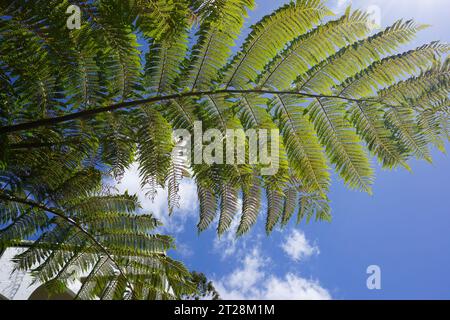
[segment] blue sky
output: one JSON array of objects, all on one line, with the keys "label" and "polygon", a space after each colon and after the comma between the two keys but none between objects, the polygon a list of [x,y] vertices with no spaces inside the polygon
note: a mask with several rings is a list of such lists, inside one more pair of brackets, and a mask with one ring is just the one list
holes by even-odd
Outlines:
[{"label": "blue sky", "polygon": [[[304,224],[297,226],[292,222],[287,229],[274,232],[269,238],[265,234],[262,214],[256,227],[246,236],[236,241],[230,233],[217,240],[214,228],[200,235],[196,231],[198,203],[195,194],[195,185],[187,181],[183,183],[181,209],[171,218],[167,218],[163,193],[152,203],[143,199],[145,208],[152,209],[166,224],[166,230],[176,237],[179,251],[173,254],[183,261],[192,269],[204,272],[214,282],[224,298],[265,299],[299,299],[303,298],[338,299],[450,299],[450,231],[450,195],[447,188],[450,177],[450,162],[448,156],[434,151],[434,164],[430,165],[424,162],[412,161],[413,173],[401,170],[390,172],[378,168],[373,196],[349,190],[335,177],[330,196],[333,210],[333,222]],[[413,19],[433,26],[421,33],[411,47],[415,47],[433,40],[448,42],[450,0],[363,0],[353,2],[353,8],[366,8],[372,4],[380,8],[382,26],[388,25],[399,18]],[[247,27],[279,6],[286,1],[259,0],[256,10],[251,12]],[[381,269],[381,290],[368,290],[366,286],[366,270],[369,265],[378,265]],[[118,188],[140,193],[136,169],[131,169]],[[343,10],[350,1],[337,0],[327,2],[336,11]]]}]

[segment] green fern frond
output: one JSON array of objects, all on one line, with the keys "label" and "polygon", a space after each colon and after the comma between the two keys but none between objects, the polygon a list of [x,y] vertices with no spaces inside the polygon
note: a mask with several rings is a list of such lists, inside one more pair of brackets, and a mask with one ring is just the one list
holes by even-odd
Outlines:
[{"label": "green fern frond", "polygon": [[174,85],[179,76],[181,69],[180,65],[187,53],[188,48],[187,41],[187,33],[182,33],[174,39],[170,38],[168,40],[158,42],[154,40],[153,41],[146,56],[145,79],[144,78],[146,89],[150,92],[157,94],[160,94],[166,92],[171,92]]},{"label": "green fern frond", "polygon": [[217,71],[226,63],[231,52],[231,47],[233,46],[242,26],[243,28],[244,19],[247,13],[247,8],[253,8],[253,0],[230,0],[221,2],[212,6],[213,8],[201,25],[197,35],[198,40],[192,51],[191,56],[187,63],[188,67],[183,78],[182,86],[187,87],[193,90],[211,87],[211,82],[218,77]]},{"label": "green fern frond", "polygon": [[240,52],[236,54],[232,60],[224,70],[223,82],[226,87],[243,88],[248,87],[250,81],[256,81],[259,72],[263,70],[267,63],[272,60],[285,45],[300,35],[304,34],[325,17],[332,15],[331,11],[326,8],[321,1],[315,0],[297,0],[285,5],[274,12],[270,15],[266,16],[259,22],[250,28],[253,29],[244,43]]},{"label": "green fern frond", "polygon": [[[167,188],[169,213],[173,212],[180,202],[179,186],[182,179],[191,175],[197,186],[200,216],[198,230],[203,231],[216,221],[219,235],[229,229],[237,217],[242,194],[242,213],[237,233],[240,237],[255,224],[264,202],[262,194],[267,197],[266,233],[287,224],[299,206],[298,219],[330,220],[330,206],[327,198],[332,167],[350,187],[370,192],[373,178],[369,152],[386,168],[409,167],[407,161],[414,156],[430,160],[430,145],[444,150],[444,139],[450,136],[448,103],[449,73],[448,45],[434,42],[403,53],[398,52],[399,47],[411,41],[424,26],[401,20],[371,36],[368,13],[348,8],[341,17],[331,20],[332,12],[319,0],[292,0],[254,24],[240,49],[231,55],[242,31],[247,13],[255,5],[253,0],[150,0],[73,1],[82,11],[82,28],[70,31],[65,25],[68,0],[34,1],[19,0],[0,2],[0,99],[0,187],[3,198],[0,205],[0,215],[5,241],[16,243],[40,232],[40,237],[17,261],[20,268],[34,270],[35,278],[46,281],[50,290],[59,290],[68,279],[73,265],[89,274],[78,298],[177,298],[187,284],[183,267],[170,260],[162,251],[174,247],[170,240],[155,235],[156,222],[149,216],[135,217],[134,212],[140,208],[134,195],[113,195],[103,183],[110,174],[119,179],[134,161],[138,162],[141,184],[153,199],[158,188]],[[195,121],[201,121],[203,130],[217,129],[224,135],[228,129],[280,130],[280,136],[261,141],[261,147],[278,146],[279,155],[272,164],[279,169],[274,175],[262,176],[263,164],[237,164],[229,165],[186,162],[172,153],[176,143],[172,134],[174,129],[184,129],[193,134]],[[198,140],[190,142],[191,151],[204,151]]]},{"label": "green fern frond", "polygon": [[200,232],[206,230],[213,221],[216,215],[217,207],[217,200],[215,195],[206,187],[201,186],[197,183],[198,196],[200,208],[200,220],[197,226]]},{"label": "green fern frond", "polygon": [[282,216],[284,209],[284,204],[285,200],[283,192],[279,190],[274,190],[266,189],[267,207],[267,212],[266,225],[265,227],[267,235],[271,233],[276,225],[280,220]]},{"label": "green fern frond", "polygon": [[424,159],[431,163],[432,161],[426,138],[420,134],[418,125],[415,121],[414,113],[412,109],[404,106],[396,106],[388,109],[385,114],[386,119],[393,129],[394,133],[405,147],[415,156],[420,159]]},{"label": "green fern frond", "polygon": [[286,196],[284,203],[284,207],[282,216],[281,220],[281,224],[282,226],[286,226],[287,224],[291,219],[295,212],[298,205],[298,201],[299,193],[297,187],[293,186],[295,187],[290,187],[284,192]]},{"label": "green fern frond", "polygon": [[308,101],[291,96],[278,95],[273,99],[271,107],[272,111],[279,122],[279,126],[283,137],[289,160],[289,164],[295,171],[298,178],[303,182],[305,186],[313,191],[318,191],[323,194],[326,194],[329,187],[330,178],[323,150],[318,138],[314,131],[314,129],[305,115],[305,108],[302,106]]},{"label": "green fern frond", "polygon": [[316,101],[312,102],[308,108],[308,114],[314,126],[320,141],[325,147],[329,159],[349,187],[359,189],[371,193],[371,186],[373,179],[373,170],[369,162],[368,157],[362,146],[360,139],[352,129],[345,118],[344,109],[342,103],[326,99],[316,99]]},{"label": "green fern frond", "polygon": [[[80,210],[81,206],[61,207],[56,203],[50,206],[1,192],[0,197],[2,202],[17,204],[9,207],[20,211],[7,221],[2,210],[2,219],[8,224],[0,230],[0,245],[24,245],[29,247],[14,259],[19,269],[30,270],[35,280],[44,283],[53,293],[74,279],[87,275],[76,298],[89,299],[97,298],[104,299],[118,299],[147,298],[142,293],[158,289],[158,298],[169,298],[174,299],[183,295],[192,293],[193,289],[189,281],[189,273],[181,264],[166,257],[166,252],[174,246],[172,238],[154,233],[154,229],[161,224],[151,215],[137,215],[133,212],[138,208],[136,197],[126,195],[102,196],[93,198],[77,199],[76,195],[68,202],[89,205],[89,213],[85,210]],[[28,245],[21,240],[32,236],[37,237],[35,241]],[[160,277],[164,285],[160,287],[153,277]],[[59,185],[70,185],[72,181],[61,181]],[[144,261],[140,264],[131,262]]]},{"label": "green fern frond", "polygon": [[265,67],[265,71],[261,74],[257,82],[258,86],[262,87],[277,88],[281,90],[290,88],[290,87],[299,74],[304,74],[313,66],[324,60],[336,52],[336,48],[342,48],[369,34],[368,21],[368,14],[358,11],[350,12],[350,8],[348,8],[345,15],[338,19],[319,26],[312,31],[293,40],[288,47],[278,55]]},{"label": "green fern frond", "polygon": [[444,54],[448,52],[450,48],[449,46],[438,42],[434,42],[402,54],[392,56],[376,62],[368,68],[362,71],[353,78],[346,80],[338,90],[340,95],[352,97],[366,97],[374,95],[378,91],[385,87],[393,84],[402,77],[410,76],[417,72],[432,66],[436,56]]},{"label": "green fern frond", "polygon": [[239,225],[236,233],[238,237],[241,236],[248,232],[252,226],[256,223],[261,207],[261,199],[262,195],[261,188],[261,183],[258,176],[254,176],[250,186],[243,190],[242,209],[242,213]]},{"label": "green fern frond", "polygon": [[299,211],[297,219],[297,223],[300,223],[306,216],[306,221],[308,222],[315,216],[316,221],[326,221],[331,222],[331,210],[330,205],[328,200],[316,194],[301,193],[300,197],[299,206]]},{"label": "green fern frond", "polygon": [[412,21],[408,21],[404,22],[400,20],[390,27],[374,35],[351,44],[336,53],[312,68],[305,74],[299,75],[296,81],[298,91],[319,92],[323,94],[331,93],[334,86],[338,83],[342,82],[349,77],[353,76],[374,62],[380,59],[385,55],[391,53],[400,46],[412,40],[417,32],[424,28],[424,26],[417,25]]},{"label": "green fern frond", "polygon": [[348,111],[350,119],[357,130],[357,132],[365,142],[369,150],[375,155],[376,155],[384,167],[392,169],[400,165],[409,170],[411,169],[406,162],[408,157],[403,153],[401,148],[396,144],[391,131],[386,128],[384,121],[384,111],[377,103],[370,103],[354,102]]},{"label": "green fern frond", "polygon": [[227,184],[221,187],[222,191],[220,202],[220,214],[218,228],[218,234],[219,236],[229,229],[234,218],[237,213],[238,209],[238,189],[231,184]]},{"label": "green fern frond", "polygon": [[139,172],[142,182],[142,187],[146,189],[149,197],[153,199],[156,195],[156,189],[160,187],[164,188],[166,179],[171,163],[171,155],[173,147],[172,136],[172,130],[170,124],[163,118],[159,112],[149,108],[145,108],[141,114],[141,123],[139,132],[137,133],[138,145],[138,153],[137,160],[139,163]]}]

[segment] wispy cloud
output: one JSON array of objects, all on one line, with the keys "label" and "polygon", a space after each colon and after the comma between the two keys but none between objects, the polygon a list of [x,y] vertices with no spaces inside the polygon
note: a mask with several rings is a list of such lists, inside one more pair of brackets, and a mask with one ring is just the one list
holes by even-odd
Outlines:
[{"label": "wispy cloud", "polygon": [[248,292],[253,290],[264,277],[265,275],[262,269],[264,266],[264,264],[268,262],[267,258],[266,261],[261,258],[259,250],[255,248],[252,253],[246,256],[243,260],[241,268],[236,270],[231,274],[227,278],[227,285],[233,288],[237,289],[241,292]]},{"label": "wispy cloud", "polygon": [[189,258],[193,256],[194,254],[194,250],[189,245],[182,243],[178,243],[177,241],[176,247],[176,251],[184,258]]},{"label": "wispy cloud", "polygon": [[214,282],[215,286],[223,299],[238,300],[327,300],[331,299],[330,293],[320,285],[318,281],[303,278],[293,273],[288,273],[281,277],[271,274],[266,271],[273,264],[270,258],[264,257],[258,247],[256,247],[240,261],[240,266],[229,274]]},{"label": "wispy cloud", "polygon": [[319,248],[315,245],[311,245],[306,238],[304,233],[298,230],[294,230],[286,236],[281,246],[284,252],[294,261],[298,262],[307,258],[315,254],[319,254]]},{"label": "wispy cloud", "polygon": [[[224,234],[220,237],[216,237],[214,240],[214,251],[220,254],[222,259],[226,259],[226,258],[231,256],[236,253],[238,246],[238,240],[235,235],[240,222],[241,211],[233,217],[233,219],[229,230]],[[241,200],[238,204],[241,209]],[[244,239],[239,239],[239,241],[244,241]]]},{"label": "wispy cloud", "polygon": [[352,4],[352,1],[350,0],[334,0],[332,1],[330,6],[333,12],[338,13],[342,13],[348,6]]},{"label": "wispy cloud", "polygon": [[127,191],[131,194],[136,194],[138,197],[142,207],[142,211],[147,213],[150,212],[164,224],[163,229],[164,231],[172,233],[178,233],[183,231],[185,222],[190,218],[196,217],[198,210],[198,202],[195,182],[186,179],[181,182],[179,192],[180,198],[179,209],[178,207],[170,218],[168,212],[167,191],[162,189],[158,189],[158,193],[153,201],[147,196],[145,191],[141,188],[139,175],[138,164],[134,163],[125,173],[120,182],[115,185],[115,186],[119,192],[123,192]]},{"label": "wispy cloud", "polygon": [[331,295],[326,289],[322,288],[318,282],[300,277],[292,273],[288,273],[283,279],[272,277],[268,280],[264,294],[264,299],[271,300],[289,300],[293,299],[298,300],[331,300]]}]

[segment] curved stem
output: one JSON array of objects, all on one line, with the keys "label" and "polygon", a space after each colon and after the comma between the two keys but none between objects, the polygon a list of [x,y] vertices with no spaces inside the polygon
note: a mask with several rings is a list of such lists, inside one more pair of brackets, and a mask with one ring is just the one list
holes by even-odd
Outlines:
[{"label": "curved stem", "polygon": [[313,94],[294,91],[287,91],[265,90],[260,89],[244,90],[222,89],[224,90],[200,91],[194,91],[162,96],[157,96],[145,99],[124,102],[98,108],[85,110],[57,117],[50,118],[46,118],[28,122],[7,126],[0,127],[0,134],[6,134],[14,132],[32,129],[44,126],[49,126],[76,119],[89,118],[101,113],[114,111],[122,109],[136,107],[140,105],[153,103],[188,97],[198,97],[210,95],[237,94],[272,94],[295,95],[310,98],[322,98],[339,99],[348,101],[359,102],[369,101],[374,102],[374,99],[355,99],[341,96]]},{"label": "curved stem", "polygon": [[110,253],[107,248],[102,245],[92,234],[87,231],[79,224],[74,220],[66,216],[57,209],[55,208],[50,208],[46,206],[36,202],[27,199],[11,196],[4,194],[0,194],[0,200],[19,203],[43,210],[44,211],[55,215],[81,231],[85,235],[102,251],[105,253],[105,254],[117,268],[122,277],[127,281],[129,285],[131,290],[133,291],[132,283],[128,279],[120,267],[120,266],[114,258]]}]

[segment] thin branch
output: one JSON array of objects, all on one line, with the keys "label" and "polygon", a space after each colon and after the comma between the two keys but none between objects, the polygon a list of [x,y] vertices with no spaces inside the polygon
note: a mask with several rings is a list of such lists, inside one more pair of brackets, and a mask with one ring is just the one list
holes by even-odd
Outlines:
[{"label": "thin branch", "polygon": [[44,142],[38,142],[40,141],[32,142],[22,142],[9,145],[10,150],[32,149],[41,148],[51,147],[64,146],[72,144],[79,144],[82,142],[81,139],[71,139],[67,141]]},{"label": "thin branch", "polygon": [[363,102],[367,101],[372,102],[377,101],[373,99],[355,99],[347,97],[332,95],[325,95],[306,93],[294,91],[264,90],[260,89],[244,90],[222,89],[224,90],[200,91],[196,92],[194,91],[162,96],[157,96],[145,99],[124,102],[103,107],[76,112],[62,116],[37,120],[13,125],[0,127],[0,134],[6,134],[14,132],[33,129],[44,126],[48,126],[77,119],[89,118],[101,113],[114,111],[122,109],[136,107],[141,105],[189,97],[213,95],[236,94],[272,94],[295,95],[310,98],[323,98],[338,99],[355,102]]},{"label": "thin branch", "polygon": [[115,264],[118,269],[119,273],[124,277],[130,286],[130,288],[133,292],[133,288],[131,283],[126,276],[120,267],[120,266],[112,256],[108,250],[108,249],[103,246],[94,236],[87,231],[79,224],[74,220],[66,216],[55,208],[49,208],[44,205],[38,203],[33,201],[21,198],[11,196],[4,194],[0,194],[0,200],[19,203],[40,209],[46,212],[53,214],[67,222],[71,225],[78,229],[90,239],[96,246],[100,248],[100,250],[104,252],[109,259]]}]

